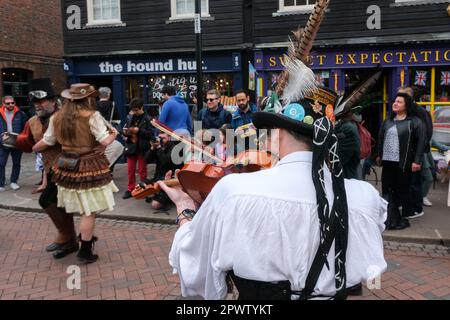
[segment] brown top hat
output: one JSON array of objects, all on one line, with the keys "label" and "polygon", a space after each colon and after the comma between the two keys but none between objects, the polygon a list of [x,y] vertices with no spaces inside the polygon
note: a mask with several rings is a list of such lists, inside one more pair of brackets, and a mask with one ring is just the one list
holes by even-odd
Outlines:
[{"label": "brown top hat", "polygon": [[66,89],[62,91],[61,96],[64,98],[72,100],[72,101],[84,99],[90,96],[94,97],[98,96],[98,93],[92,85],[85,83],[77,83],[72,85],[71,84],[70,89]]}]

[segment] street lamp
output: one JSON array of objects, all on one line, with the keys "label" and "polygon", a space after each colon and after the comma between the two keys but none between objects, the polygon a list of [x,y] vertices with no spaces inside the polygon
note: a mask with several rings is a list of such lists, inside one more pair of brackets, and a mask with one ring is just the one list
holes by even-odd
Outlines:
[{"label": "street lamp", "polygon": [[194,20],[196,39],[196,57],[197,79],[197,113],[201,110],[203,106],[203,89],[202,56],[202,48],[201,25],[201,0],[195,0],[195,16]]}]

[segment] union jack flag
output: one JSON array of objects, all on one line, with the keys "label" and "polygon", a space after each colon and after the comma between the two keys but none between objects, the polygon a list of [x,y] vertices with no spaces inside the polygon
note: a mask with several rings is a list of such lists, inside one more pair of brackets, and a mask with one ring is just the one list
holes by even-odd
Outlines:
[{"label": "union jack flag", "polygon": [[316,73],[315,75],[315,79],[317,83],[323,86],[324,86],[324,78],[323,78],[321,73]]},{"label": "union jack flag", "polygon": [[441,74],[441,86],[449,86],[450,84],[450,72],[448,71],[442,71]]},{"label": "union jack flag", "polygon": [[427,71],[416,71],[415,80],[415,85],[420,86],[426,86],[427,76]]}]

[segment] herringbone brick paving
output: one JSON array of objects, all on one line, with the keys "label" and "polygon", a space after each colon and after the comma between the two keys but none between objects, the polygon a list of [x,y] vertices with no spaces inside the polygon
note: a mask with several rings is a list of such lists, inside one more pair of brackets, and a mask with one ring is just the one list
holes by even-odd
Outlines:
[{"label": "herringbone brick paving", "polygon": [[[62,299],[181,299],[178,277],[173,274],[168,262],[168,255],[176,226],[147,223],[97,219],[96,234],[99,238],[95,249],[101,258],[94,264],[81,266],[81,289],[68,290],[66,283],[69,275],[66,271],[69,266],[78,264],[74,254],[60,260],[54,260],[49,253],[45,252],[45,245],[53,241],[54,231],[48,218],[43,214],[0,211],[0,300]],[[388,271],[382,276],[381,289],[370,291],[365,287],[363,297],[352,297],[349,299],[418,299],[443,299],[450,300],[450,255],[447,247],[432,245],[408,244],[385,242],[385,253],[389,264]]]}]

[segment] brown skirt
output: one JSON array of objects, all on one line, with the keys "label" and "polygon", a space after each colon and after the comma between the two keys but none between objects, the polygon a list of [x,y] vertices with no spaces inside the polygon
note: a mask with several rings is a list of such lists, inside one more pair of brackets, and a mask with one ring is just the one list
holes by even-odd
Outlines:
[{"label": "brown skirt", "polygon": [[53,181],[58,185],[68,189],[83,190],[100,187],[108,184],[113,180],[109,168],[109,163],[104,153],[96,152],[92,152],[87,154],[81,155],[79,165],[77,171],[70,171],[58,168],[56,164],[53,167]]}]

